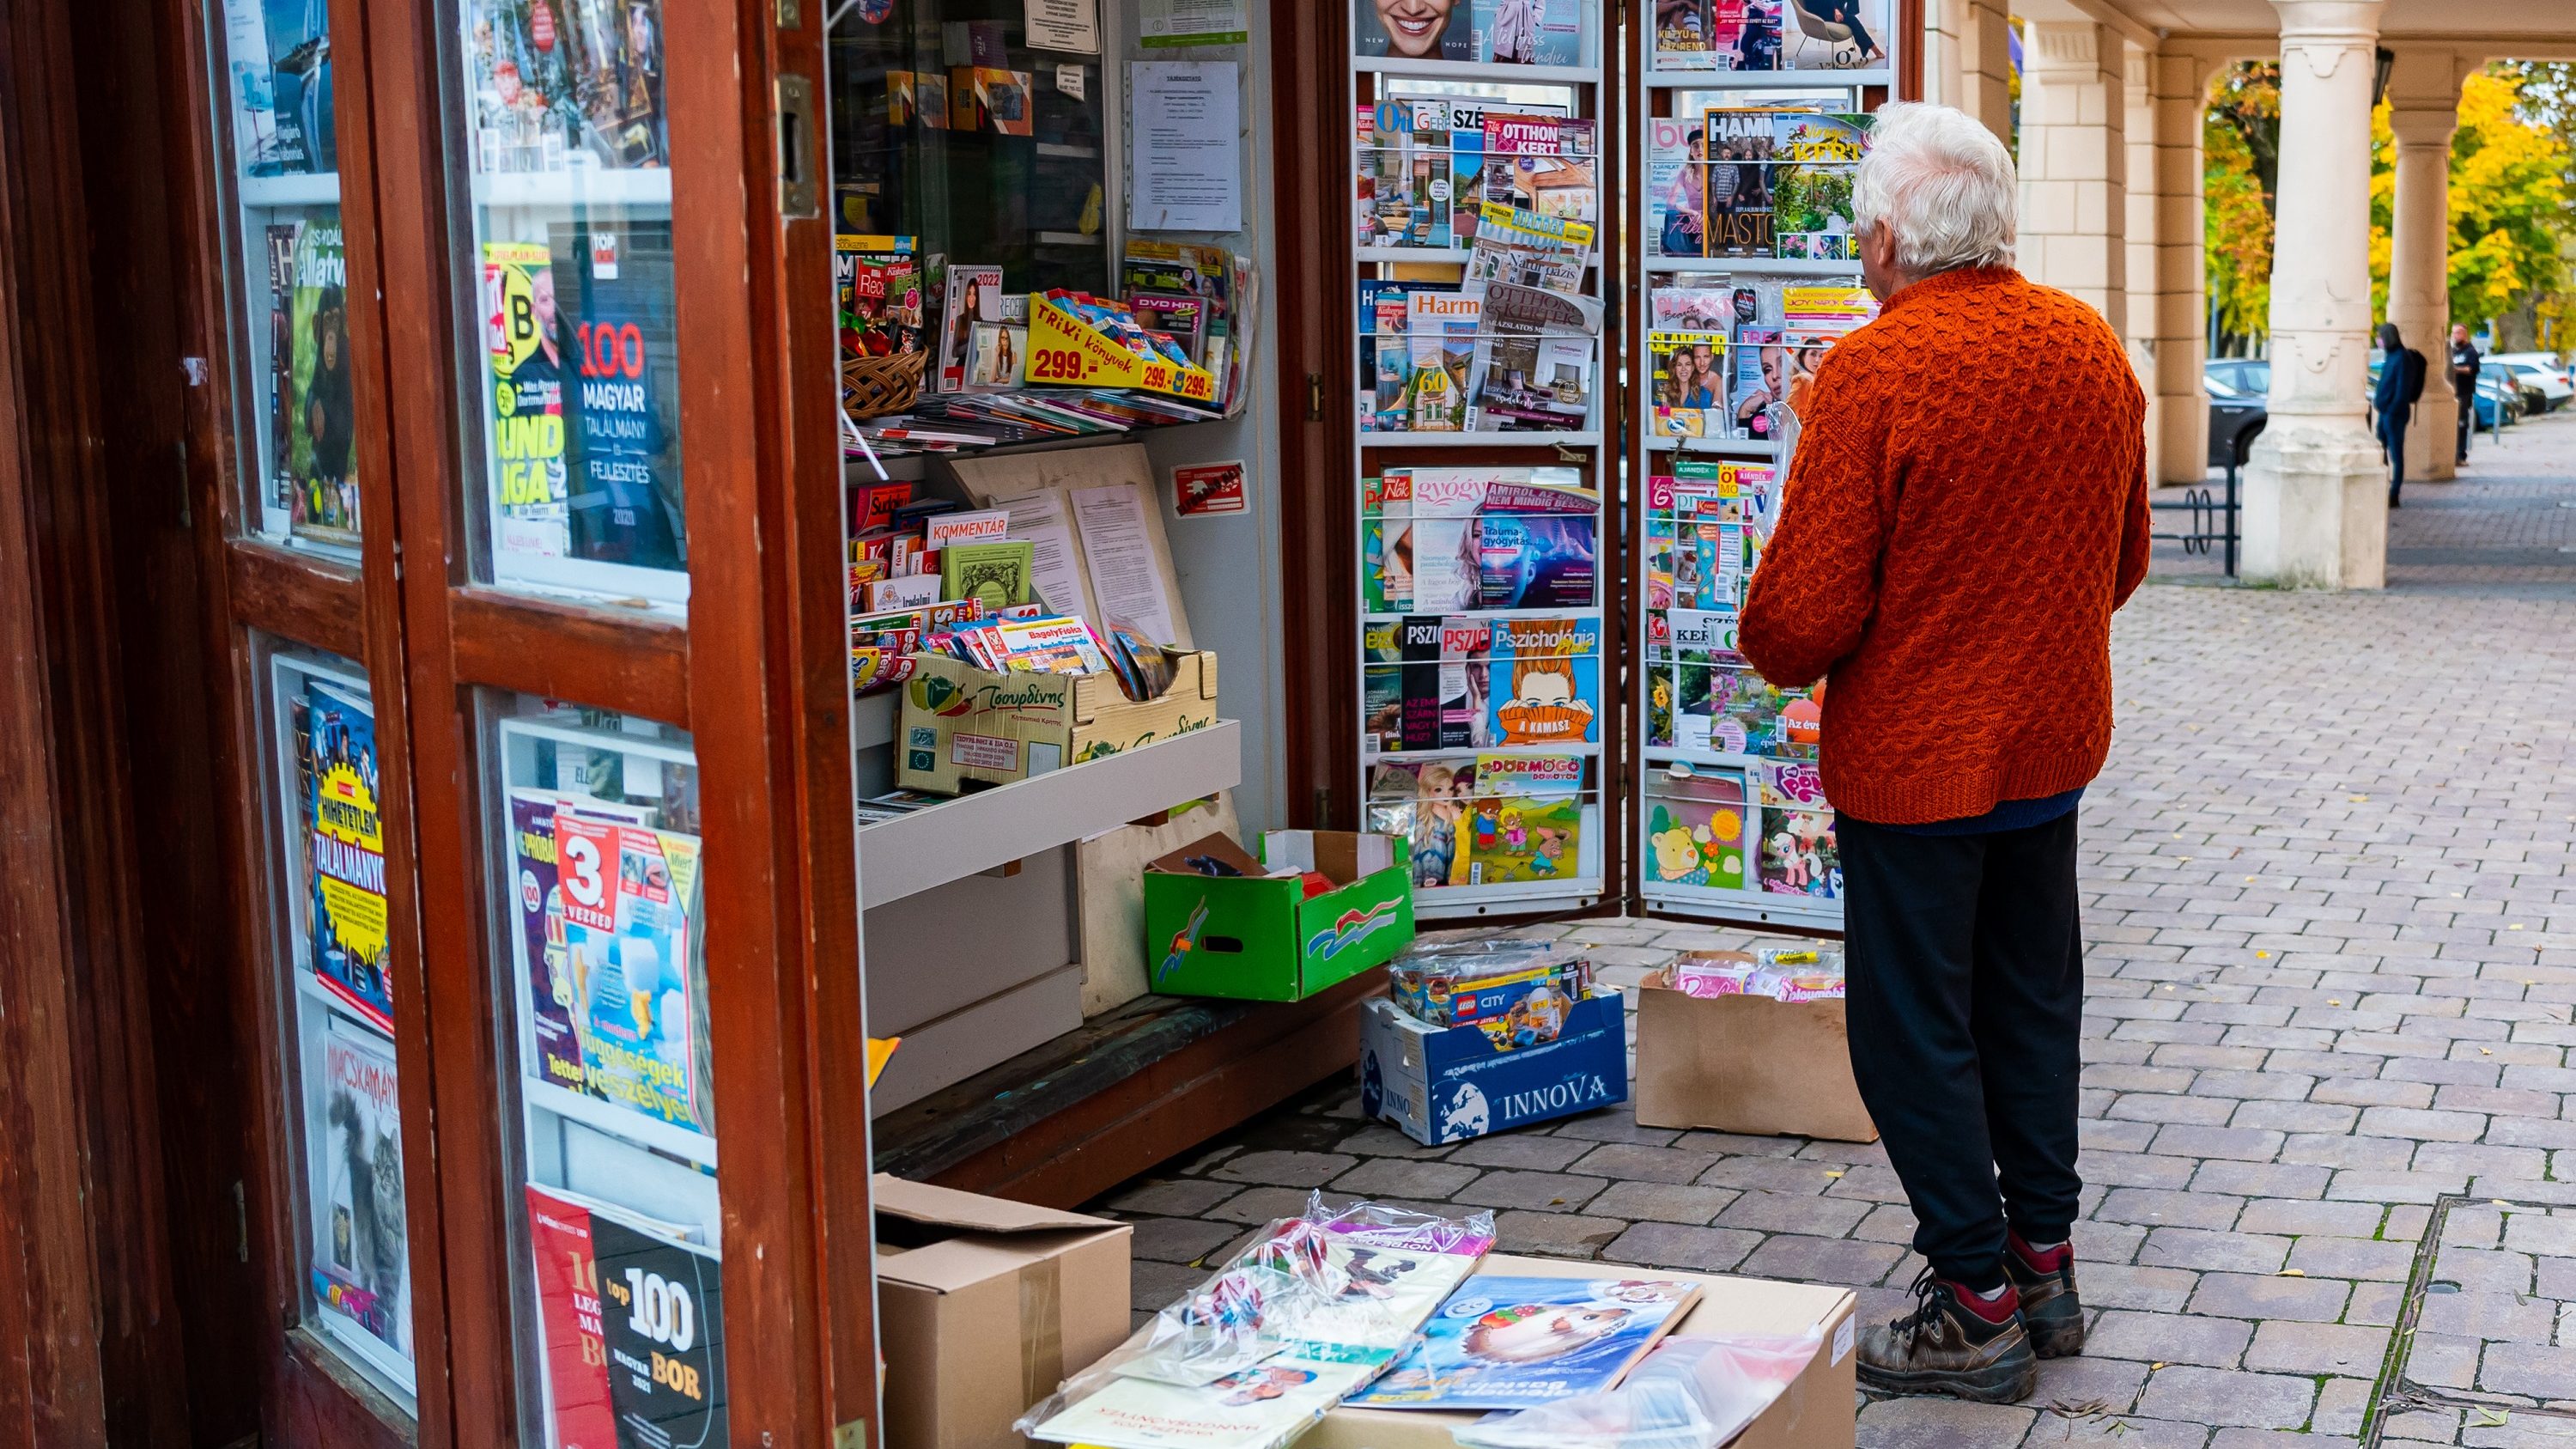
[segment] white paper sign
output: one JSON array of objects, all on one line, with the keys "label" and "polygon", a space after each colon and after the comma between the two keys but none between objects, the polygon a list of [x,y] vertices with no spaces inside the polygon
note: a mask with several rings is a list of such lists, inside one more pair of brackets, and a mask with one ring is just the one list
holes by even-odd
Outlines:
[{"label": "white paper sign", "polygon": [[1140,0],[1140,43],[1147,48],[1247,43],[1249,30],[1246,0]]},{"label": "white paper sign", "polygon": [[1073,490],[1073,509],[1101,618],[1095,622],[1121,621],[1134,624],[1155,642],[1172,642],[1177,636],[1172,621],[1170,601],[1163,584],[1146,513],[1149,501],[1136,485],[1123,483]]},{"label": "white paper sign", "polygon": [[1080,101],[1085,98],[1086,91],[1085,68],[1078,64],[1060,64],[1055,67],[1055,84],[1060,93],[1073,100]]},{"label": "white paper sign", "polygon": [[1128,229],[1138,231],[1235,232],[1242,230],[1241,68],[1234,62],[1156,62],[1130,63],[1129,125],[1133,148]]},{"label": "white paper sign", "polygon": [[1055,489],[1000,504],[1009,513],[1008,539],[1033,543],[1031,578],[1034,589],[1052,610],[1089,615],[1092,604],[1082,579],[1082,571],[1069,524],[1065,516],[1064,493]]},{"label": "white paper sign", "polygon": [[1026,44],[1035,49],[1097,54],[1101,48],[1097,0],[1026,0],[1025,17]]}]

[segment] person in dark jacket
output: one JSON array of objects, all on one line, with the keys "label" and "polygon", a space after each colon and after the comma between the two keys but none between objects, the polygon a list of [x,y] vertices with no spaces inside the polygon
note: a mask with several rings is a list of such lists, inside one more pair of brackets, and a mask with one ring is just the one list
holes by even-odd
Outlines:
[{"label": "person in dark jacket", "polygon": [[2404,475],[2404,438],[2414,404],[2420,399],[2427,365],[2422,353],[2405,347],[2399,330],[2394,323],[2382,323],[2377,336],[2385,358],[2373,401],[2377,416],[2377,433],[2387,452],[2391,467],[2390,508],[2399,507]]},{"label": "person in dark jacket", "polygon": [[2476,391],[2482,368],[2482,355],[2471,340],[2469,329],[2463,325],[2455,325],[2451,332],[2450,367],[2454,394],[2458,400],[2456,438],[2456,462],[2467,463],[2470,436],[2474,429]]}]

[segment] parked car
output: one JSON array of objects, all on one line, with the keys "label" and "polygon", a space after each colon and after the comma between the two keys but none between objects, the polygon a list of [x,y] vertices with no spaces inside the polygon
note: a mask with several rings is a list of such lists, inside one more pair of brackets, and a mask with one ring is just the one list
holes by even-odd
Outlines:
[{"label": "parked car", "polygon": [[2519,366],[2525,364],[2535,366],[2576,390],[2576,373],[2553,352],[2522,352],[2487,356],[2483,361],[2487,364],[2505,363]]},{"label": "parked car", "polygon": [[2522,407],[2522,398],[2517,386],[2482,371],[2476,390],[2477,426],[2498,429],[2518,422]]},{"label": "parked car", "polygon": [[2572,398],[2576,398],[2576,386],[2571,386],[2562,375],[2538,363],[2511,359],[2491,359],[2485,366],[2515,379],[2526,393],[2537,395],[2538,405],[2533,411],[2548,411],[2564,406]]},{"label": "parked car", "polygon": [[2206,377],[2227,385],[2242,395],[2258,399],[2267,399],[2271,377],[2271,363],[2263,359],[2220,358],[2204,361],[2204,373]]},{"label": "parked car", "polygon": [[2268,422],[2267,400],[2262,394],[2250,394],[2221,379],[2214,367],[2205,371],[2204,389],[2209,399],[2208,465],[2215,467],[2243,466],[2249,459],[2251,446]]}]

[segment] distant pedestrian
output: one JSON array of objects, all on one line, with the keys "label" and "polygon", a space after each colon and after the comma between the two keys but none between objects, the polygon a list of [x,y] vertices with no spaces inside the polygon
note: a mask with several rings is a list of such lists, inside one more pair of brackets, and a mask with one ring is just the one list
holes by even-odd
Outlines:
[{"label": "distant pedestrian", "polygon": [[2388,455],[2391,472],[2389,508],[2400,507],[2405,464],[2404,451],[2406,430],[2415,404],[2421,399],[2427,364],[2421,352],[2405,347],[2398,327],[2392,322],[2383,322],[2377,337],[2383,353],[2383,363],[2373,402],[2377,415],[2377,433]]},{"label": "distant pedestrian", "polygon": [[[2035,1391],[2038,1357],[2080,1352],[2085,1331],[2069,1241],[2083,1186],[2076,1170],[2083,976],[2075,809],[2104,762],[2112,731],[2111,615],[2143,581],[2149,557],[2142,393],[2121,338],[2079,298],[2029,282],[2013,268],[2018,188],[2011,155],[1984,125],[1949,107],[1895,103],[1876,112],[1871,152],[1855,174],[1853,216],[1863,278],[1885,309],[1786,382],[1803,427],[1778,521],[1740,615],[1740,651],[1775,686],[1805,686],[1825,677],[1820,766],[1844,867],[1850,1056],[1858,1085],[1918,1224],[1912,1243],[1926,1260],[1915,1310],[1859,1335],[1859,1382],[1872,1390],[2012,1403]],[[1996,408],[1992,400],[2046,395],[2046,408]]]},{"label": "distant pedestrian", "polygon": [[2472,342],[2469,329],[2464,325],[2455,325],[2451,332],[2450,367],[2454,394],[2458,400],[2456,433],[2457,451],[2456,462],[2467,463],[2470,437],[2474,429],[2476,393],[2482,367],[2482,355]]}]

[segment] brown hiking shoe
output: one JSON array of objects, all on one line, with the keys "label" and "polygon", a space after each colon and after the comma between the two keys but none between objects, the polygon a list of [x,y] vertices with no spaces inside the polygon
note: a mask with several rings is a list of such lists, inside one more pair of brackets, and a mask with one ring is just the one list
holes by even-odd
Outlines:
[{"label": "brown hiking shoe", "polygon": [[2014,1403],[2030,1397],[2037,1385],[2037,1361],[2019,1315],[2015,1295],[2009,1284],[2000,1300],[1970,1304],[1970,1292],[1938,1277],[1927,1267],[1914,1284],[1920,1301],[1914,1312],[1863,1331],[1858,1344],[1857,1378],[1862,1389],[1884,1394],[1939,1394],[1977,1402]]},{"label": "brown hiking shoe", "polygon": [[2009,1233],[2004,1260],[2007,1279],[2018,1295],[2022,1320],[2036,1354],[2043,1359],[2080,1354],[2086,1337],[2086,1322],[2075,1284],[2071,1243],[2061,1243],[2045,1253],[2032,1248],[2016,1233]]}]

